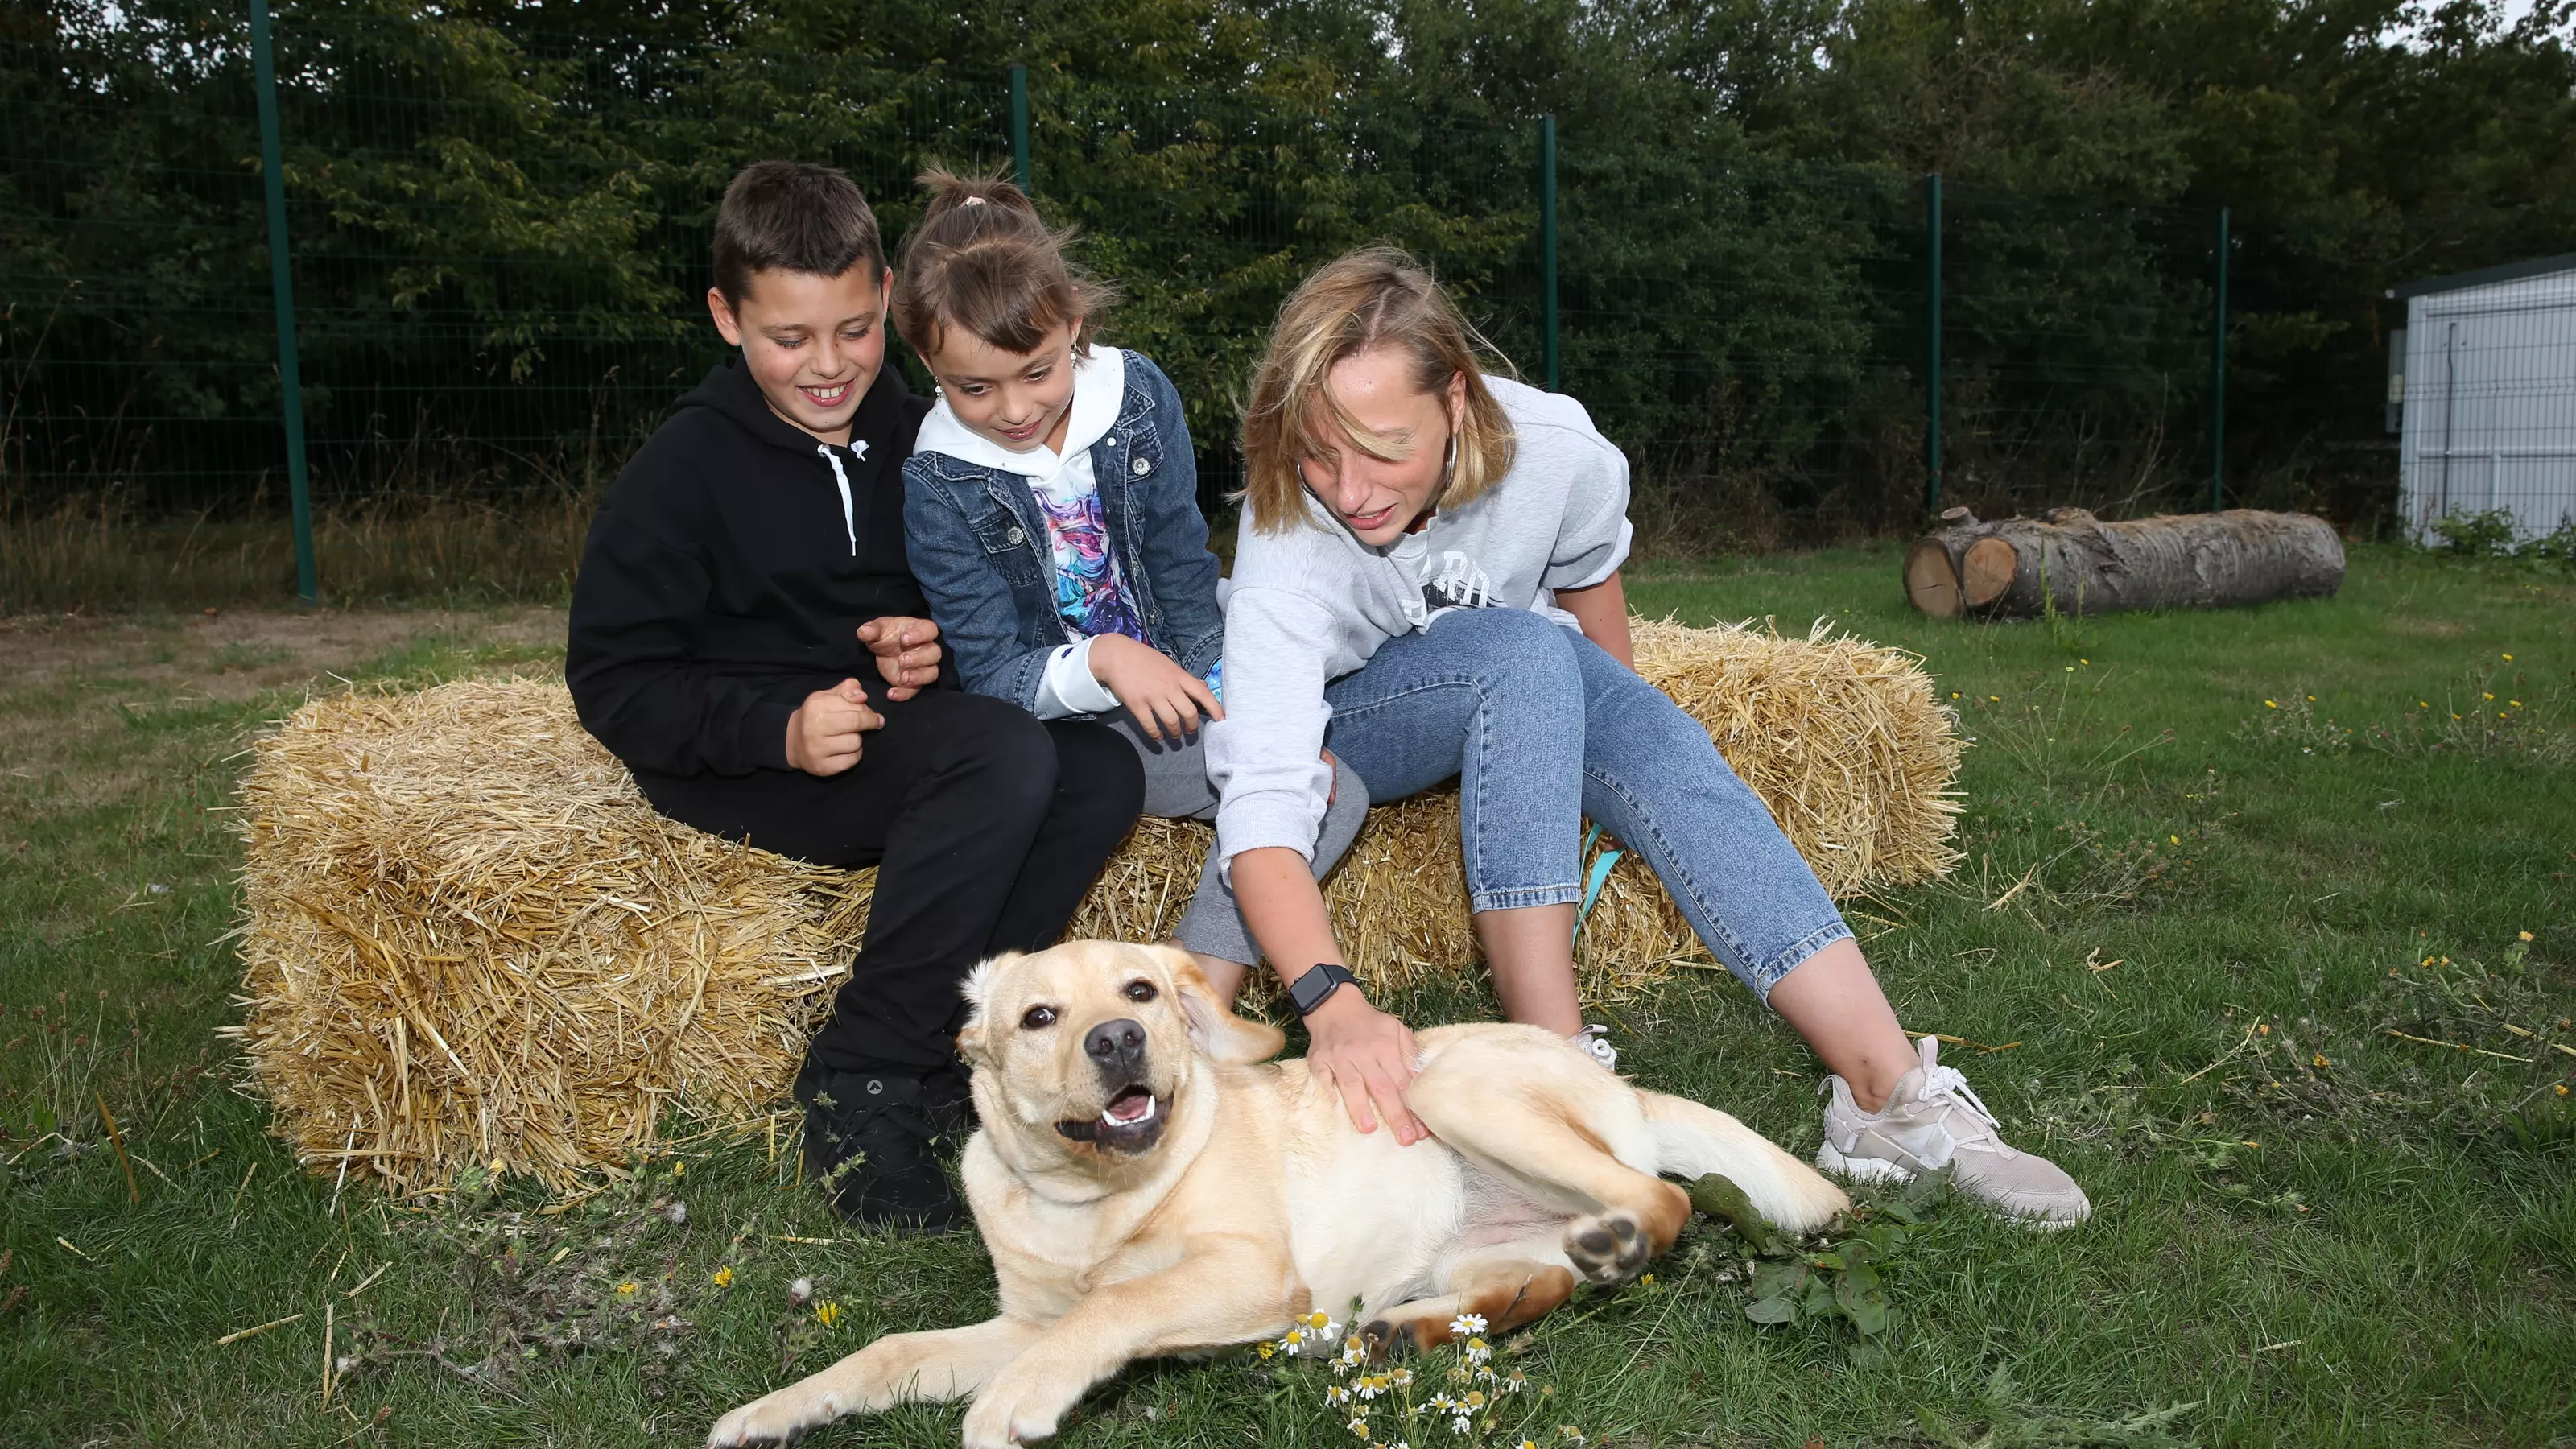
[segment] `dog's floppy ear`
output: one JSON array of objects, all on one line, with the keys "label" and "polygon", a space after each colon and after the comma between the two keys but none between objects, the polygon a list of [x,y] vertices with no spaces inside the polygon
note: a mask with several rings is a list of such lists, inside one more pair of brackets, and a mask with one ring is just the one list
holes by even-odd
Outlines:
[{"label": "dog's floppy ear", "polygon": [[1195,1049],[1215,1061],[1230,1065],[1248,1065],[1264,1061],[1278,1053],[1286,1043],[1284,1033],[1269,1024],[1240,1018],[1219,1001],[1212,986],[1189,953],[1173,948],[1160,948],[1170,966]]},{"label": "dog's floppy ear", "polygon": [[959,1052],[970,1060],[980,1064],[985,1062],[986,1031],[990,996],[1000,970],[1021,956],[1019,952],[1006,952],[980,963],[971,969],[962,986],[961,992],[968,1006],[968,1016],[955,1041]]}]

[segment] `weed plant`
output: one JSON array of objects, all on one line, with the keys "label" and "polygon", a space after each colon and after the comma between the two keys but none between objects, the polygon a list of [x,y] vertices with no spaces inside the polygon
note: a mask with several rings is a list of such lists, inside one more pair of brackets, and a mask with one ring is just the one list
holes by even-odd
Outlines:
[{"label": "weed plant", "polygon": [[[1068,1446],[1545,1442],[1571,1424],[1592,1443],[1650,1445],[2548,1445],[2576,1437],[2576,827],[2567,695],[2576,669],[2576,585],[2518,564],[2361,549],[2339,597],[2235,611],[1958,626],[1907,614],[1885,548],[1633,573],[1640,609],[1702,621],[1818,617],[1923,654],[1967,736],[1960,868],[1947,880],[1846,905],[1908,1028],[1937,1035],[2018,1144],[2064,1163],[2092,1192],[2095,1219],[2054,1235],[2001,1225],[1938,1191],[1862,1190],[1856,1218],[1805,1244],[1767,1243],[1703,1217],[1644,1279],[1488,1341],[1493,1369],[1525,1376],[1509,1412],[1461,1437],[1433,1408],[1457,1355],[1409,1360],[1353,1435],[1349,1375],[1253,1349],[1140,1365],[1087,1398],[1064,1428]],[[845,1230],[798,1175],[793,1118],[673,1126],[664,1147],[568,1201],[480,1173],[412,1202],[294,1164],[215,1045],[232,1006],[237,753],[297,692],[240,701],[146,682],[142,664],[187,626],[145,616],[118,626],[127,645],[29,685],[0,670],[0,1430],[9,1443],[218,1446],[695,1444],[720,1411],[893,1331],[956,1326],[994,1311],[991,1270],[973,1234],[905,1241]],[[1714,969],[1599,1008],[1637,1081],[1714,1101],[1801,1153],[1817,1146],[1816,1062],[1793,1035]],[[415,683],[544,656],[424,637],[345,674]],[[958,1410],[918,1405],[825,1431],[824,1445],[954,1445]],[[1416,1022],[1492,1015],[1474,986],[1424,990],[1395,1004]],[[28,623],[0,651],[67,646]]]}]

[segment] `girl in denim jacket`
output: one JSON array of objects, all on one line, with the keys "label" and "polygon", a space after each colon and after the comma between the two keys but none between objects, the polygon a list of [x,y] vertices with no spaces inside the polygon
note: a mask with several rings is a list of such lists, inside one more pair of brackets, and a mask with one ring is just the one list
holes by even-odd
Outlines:
[{"label": "girl in denim jacket", "polygon": [[[1042,719],[1098,717],[1122,731],[1146,764],[1146,814],[1213,821],[1219,799],[1206,774],[1201,721],[1222,719],[1223,614],[1182,406],[1169,379],[1144,355],[1095,344],[1090,335],[1111,294],[1065,258],[1067,234],[1049,230],[1019,188],[1001,180],[960,178],[935,167],[919,179],[933,196],[904,251],[893,311],[896,328],[931,370],[940,396],[903,471],[909,560],[969,690],[1015,701]],[[1210,968],[1233,976],[1259,956],[1212,855],[1176,937]],[[1310,857],[1318,880],[1342,856],[1364,819],[1367,795],[1355,774],[1335,762]]]}]

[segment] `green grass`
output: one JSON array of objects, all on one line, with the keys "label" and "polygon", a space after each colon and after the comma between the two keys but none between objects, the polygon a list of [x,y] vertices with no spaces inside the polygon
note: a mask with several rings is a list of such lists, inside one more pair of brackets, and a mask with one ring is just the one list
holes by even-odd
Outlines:
[{"label": "green grass", "polygon": [[[1577,1299],[1502,1356],[1554,1391],[1538,1422],[1640,1445],[2102,1443],[2153,1437],[2226,1444],[2553,1444],[2576,1434],[2576,1124],[2557,1088],[2576,1077],[2576,886],[2576,590],[2565,575],[2364,549],[2340,597],[2239,611],[1986,626],[1933,624],[1903,611],[1892,548],[1635,573],[1637,607],[1701,622],[1769,615],[1799,633],[1814,616],[1925,655],[1970,733],[1962,866],[1953,879],[1849,906],[1906,1024],[2000,1049],[1947,1048],[2020,1144],[2052,1155],[2084,1180],[2100,1212],[2086,1228],[2042,1237],[1946,1203],[1884,1265],[1896,1322],[1869,1341],[1835,1320],[1756,1326],[1730,1239],[1702,1224],[1647,1284]],[[179,623],[140,619],[120,652],[0,693],[0,1115],[10,1163],[0,1184],[0,1438],[33,1444],[691,1444],[718,1411],[889,1331],[956,1324],[990,1312],[990,1271],[971,1235],[924,1243],[845,1237],[762,1136],[705,1139],[558,1217],[519,1186],[482,1187],[423,1210],[297,1173],[212,1033],[230,1020],[234,754],[286,696],[221,700],[167,682],[192,659]],[[1717,1102],[1801,1150],[1817,1138],[1813,1059],[1724,976],[1707,972],[1609,1009],[1634,1076]],[[1142,1366],[1086,1400],[1065,1444],[1350,1443],[1312,1365],[1235,1356]],[[342,673],[428,680],[528,656],[454,627]],[[954,1444],[957,1411],[925,1407],[836,1427],[824,1444]],[[325,1303],[337,1348],[367,1355],[321,1403]],[[1421,1020],[1491,1011],[1472,993],[1408,1001]],[[138,1206],[98,1117],[103,1094],[134,1156]],[[785,1296],[800,1275],[842,1311],[831,1329]],[[1372,1428],[1427,1449],[1450,1431],[1380,1415]],[[218,1336],[300,1312],[301,1320],[224,1348]]]}]

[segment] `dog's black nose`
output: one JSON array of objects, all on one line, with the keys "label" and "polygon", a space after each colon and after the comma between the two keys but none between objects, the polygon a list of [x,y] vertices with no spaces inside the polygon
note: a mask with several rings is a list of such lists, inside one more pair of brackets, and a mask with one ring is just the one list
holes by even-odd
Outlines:
[{"label": "dog's black nose", "polygon": [[1137,1020],[1121,1018],[1097,1025],[1084,1035],[1085,1052],[1104,1070],[1133,1068],[1142,1061],[1146,1032]]}]

